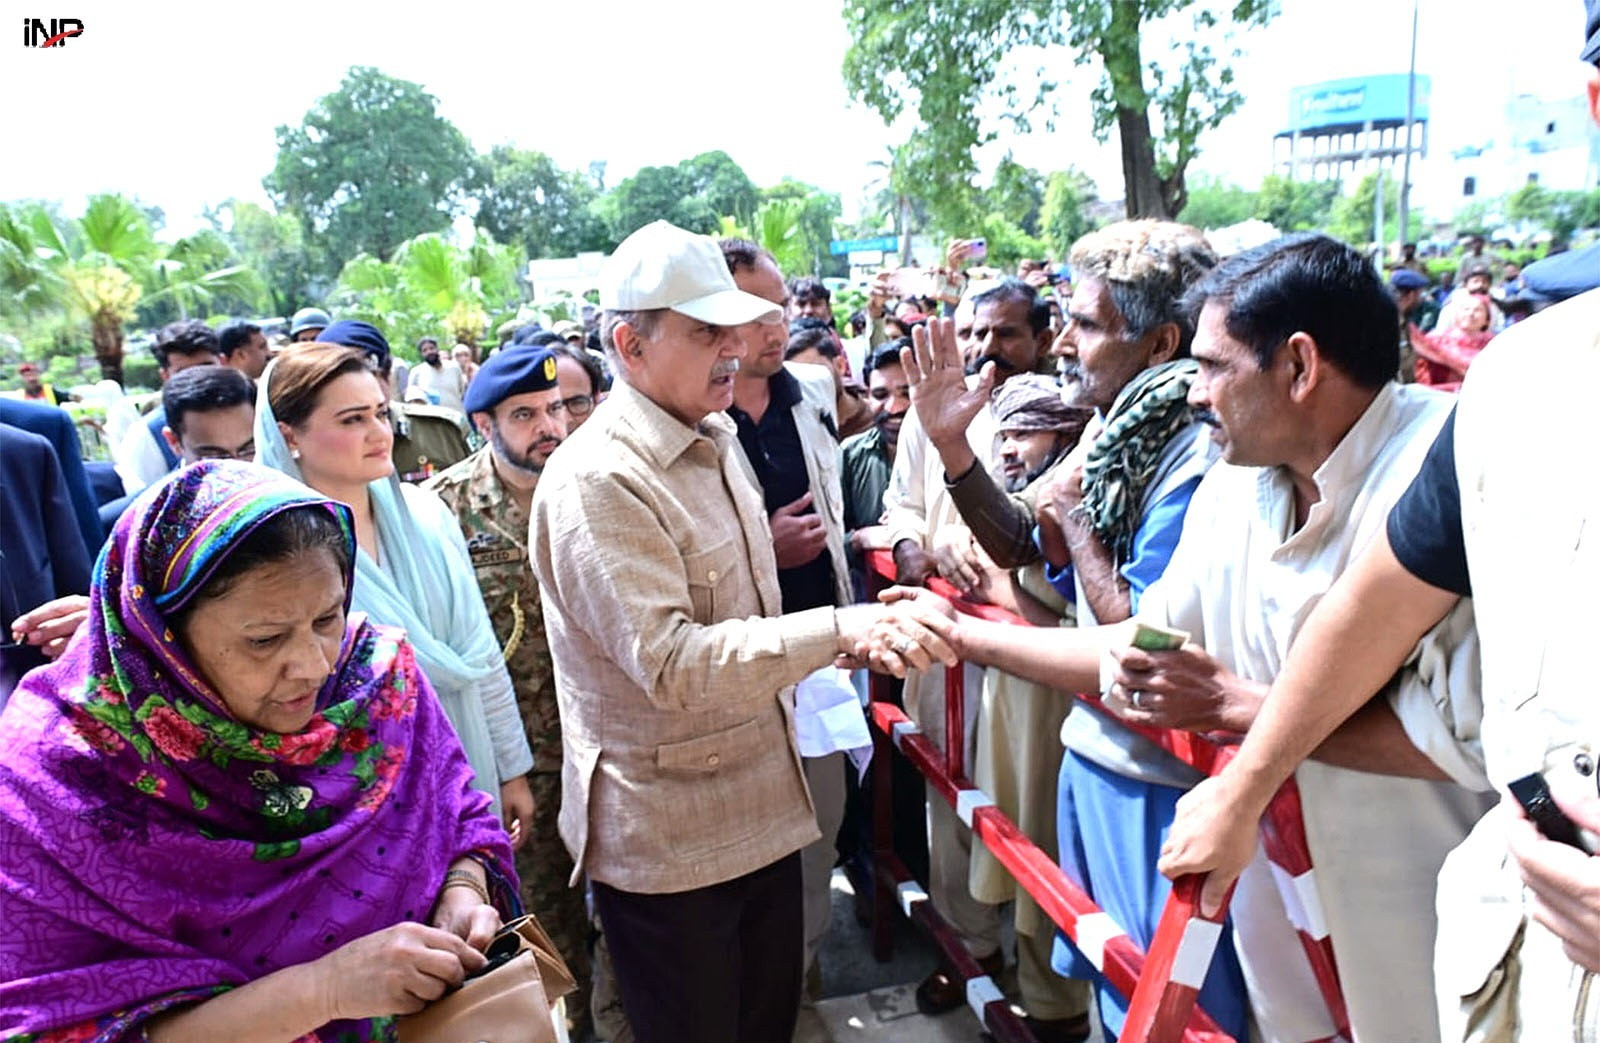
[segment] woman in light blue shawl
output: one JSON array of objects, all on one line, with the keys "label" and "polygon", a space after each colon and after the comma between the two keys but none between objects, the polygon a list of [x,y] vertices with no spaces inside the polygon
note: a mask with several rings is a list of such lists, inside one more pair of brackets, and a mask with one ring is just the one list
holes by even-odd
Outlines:
[{"label": "woman in light blue shawl", "polygon": [[[388,395],[361,348],[319,343],[293,346],[267,368],[259,388],[255,422],[257,462],[276,469],[353,508],[359,547],[352,606],[377,623],[404,627],[415,649],[419,665],[435,688],[476,772],[475,786],[489,793],[517,843],[526,838],[534,803],[525,776],[533,760],[501,651],[495,638],[459,527],[442,502],[430,492],[397,481],[390,458],[393,436],[388,414]],[[355,343],[383,342],[376,330],[363,323],[340,323],[357,329]]]}]

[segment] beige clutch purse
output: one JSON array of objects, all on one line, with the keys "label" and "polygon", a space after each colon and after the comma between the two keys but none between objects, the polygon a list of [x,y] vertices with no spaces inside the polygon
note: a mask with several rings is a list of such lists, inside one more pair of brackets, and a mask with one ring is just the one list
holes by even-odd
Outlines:
[{"label": "beige clutch purse", "polygon": [[564,1043],[566,1036],[561,999],[575,988],[575,982],[554,944],[531,914],[504,926],[486,950],[490,964],[455,990],[438,999],[416,1014],[401,1016],[396,1022],[400,1043]]}]

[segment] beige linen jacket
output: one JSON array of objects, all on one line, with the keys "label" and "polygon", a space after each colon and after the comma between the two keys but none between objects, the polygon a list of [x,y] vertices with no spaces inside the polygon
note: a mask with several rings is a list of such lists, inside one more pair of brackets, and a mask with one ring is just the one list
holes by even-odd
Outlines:
[{"label": "beige linen jacket", "polygon": [[565,754],[560,830],[579,871],[618,889],[641,893],[674,893],[731,880],[795,852],[819,836],[793,734],[793,684],[834,657],[837,635],[831,607],[782,616],[771,534],[762,500],[728,417],[713,413],[692,430],[620,380],[593,417],[552,456],[534,496],[530,540],[555,671]]}]

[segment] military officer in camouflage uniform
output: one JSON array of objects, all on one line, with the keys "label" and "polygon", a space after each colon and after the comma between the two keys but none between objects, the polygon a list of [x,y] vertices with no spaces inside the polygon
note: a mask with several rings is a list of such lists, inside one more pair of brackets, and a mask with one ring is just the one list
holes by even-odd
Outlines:
[{"label": "military officer in camouflage uniform", "polygon": [[587,947],[589,925],[582,888],[570,886],[574,865],[557,830],[563,751],[552,665],[545,635],[539,593],[527,550],[531,498],[545,462],[566,436],[566,419],[553,354],[547,349],[512,344],[485,361],[463,400],[469,416],[488,444],[425,483],[457,514],[476,572],[476,576],[511,675],[535,762],[528,777],[535,799],[534,827],[515,857],[525,905],[545,926],[579,981],[579,992],[567,999],[573,1038],[582,1038],[587,1029],[589,974]]}]

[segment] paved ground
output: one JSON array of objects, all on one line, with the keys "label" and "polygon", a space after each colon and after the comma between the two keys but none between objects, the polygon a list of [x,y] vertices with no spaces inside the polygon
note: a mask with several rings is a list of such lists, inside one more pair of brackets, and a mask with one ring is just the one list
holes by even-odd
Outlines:
[{"label": "paved ground", "polygon": [[[833,921],[818,958],[822,974],[822,1000],[802,1007],[794,1043],[978,1043],[989,1039],[976,1017],[965,1007],[931,1019],[916,1010],[914,992],[916,985],[937,963],[933,944],[904,918],[896,914],[893,959],[881,964],[872,957],[870,931],[857,925],[853,913],[853,897],[844,872],[836,869],[833,880]],[[1009,968],[999,984],[1015,1000],[1015,969]],[[1097,1026],[1090,1043],[1104,1043]],[[1008,928],[1004,938],[1009,952],[1012,939]]]},{"label": "paved ground", "polygon": [[[804,1006],[794,1043],[851,1043],[858,1040],[874,1043],[975,1043],[988,1039],[976,1017],[966,1007],[933,1019],[917,1013],[913,994],[915,986],[937,962],[931,942],[903,918],[897,916],[894,959],[881,965],[872,958],[870,932],[855,924],[848,882],[841,871],[834,871],[833,924],[820,955],[824,998],[813,1006]],[[1014,996],[1014,970],[1008,970],[1000,985]],[[1097,1027],[1091,1043],[1103,1043]]]}]

